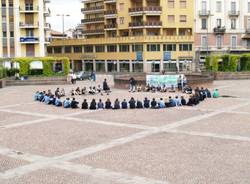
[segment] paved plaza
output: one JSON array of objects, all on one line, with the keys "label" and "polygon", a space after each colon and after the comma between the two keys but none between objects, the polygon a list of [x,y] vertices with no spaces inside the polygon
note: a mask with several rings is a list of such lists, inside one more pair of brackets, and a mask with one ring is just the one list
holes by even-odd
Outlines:
[{"label": "paved plaza", "polygon": [[[220,94],[227,97],[215,99],[209,99],[195,107],[185,107],[157,110],[107,110],[99,111],[77,110],[58,108],[33,101],[33,94],[38,90],[56,89],[57,86],[43,86],[9,87],[0,90],[0,184],[250,184],[250,81],[242,81],[215,81],[213,88],[220,89]],[[77,98],[81,103],[86,97],[89,103],[92,98],[107,100],[105,99],[110,98],[112,102],[117,98],[121,100],[128,99],[133,96],[137,99],[167,97],[171,94],[136,93],[131,94],[124,90],[113,89],[112,93],[108,96],[82,96]],[[76,86],[90,86],[90,82],[79,82]],[[73,86],[62,86],[68,94]],[[102,84],[100,80],[95,84]]]}]

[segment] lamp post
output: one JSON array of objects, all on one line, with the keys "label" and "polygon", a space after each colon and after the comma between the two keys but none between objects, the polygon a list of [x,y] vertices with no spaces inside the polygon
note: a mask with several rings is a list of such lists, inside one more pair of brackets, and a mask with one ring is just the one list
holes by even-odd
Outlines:
[{"label": "lamp post", "polygon": [[65,39],[64,34],[65,36],[65,17],[69,17],[71,15],[65,14],[57,14],[56,16],[63,18],[62,19],[62,27],[63,39]]}]

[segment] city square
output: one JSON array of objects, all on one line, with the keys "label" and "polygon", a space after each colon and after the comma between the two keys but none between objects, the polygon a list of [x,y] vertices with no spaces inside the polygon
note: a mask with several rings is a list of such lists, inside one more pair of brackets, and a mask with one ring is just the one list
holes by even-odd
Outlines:
[{"label": "city square", "polygon": [[[250,139],[250,101],[248,97],[250,91],[249,87],[250,81],[246,80],[236,81],[215,81],[211,88],[218,88],[222,97],[215,99],[209,99],[194,107],[184,107],[161,109],[113,110],[98,110],[94,111],[77,109],[66,109],[49,106],[39,102],[34,102],[33,95],[38,90],[54,90],[58,87],[64,87],[67,94],[72,89],[72,85],[58,86],[43,86],[9,87],[0,90],[0,98],[1,102],[0,109],[0,184],[57,184],[62,183],[111,184],[152,183],[159,184],[216,183],[225,184],[230,183],[245,184],[249,183]],[[112,102],[117,98],[127,98],[134,97],[138,99],[167,97],[171,94],[157,93],[130,93],[126,90],[112,88],[112,92],[109,96],[91,95],[76,97],[81,103],[84,97],[89,100],[93,98],[102,99],[110,98]],[[94,85],[91,81],[80,81],[75,86],[83,86]],[[102,83],[103,78],[97,79],[96,84]],[[108,83],[113,86],[111,78]]]}]

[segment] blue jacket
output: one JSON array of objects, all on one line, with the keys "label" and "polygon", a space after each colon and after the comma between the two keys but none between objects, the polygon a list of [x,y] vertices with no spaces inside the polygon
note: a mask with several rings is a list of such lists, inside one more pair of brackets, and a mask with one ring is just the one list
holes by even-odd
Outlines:
[{"label": "blue jacket", "polygon": [[66,108],[70,108],[71,106],[71,101],[67,100],[65,100],[63,105],[65,109]]}]

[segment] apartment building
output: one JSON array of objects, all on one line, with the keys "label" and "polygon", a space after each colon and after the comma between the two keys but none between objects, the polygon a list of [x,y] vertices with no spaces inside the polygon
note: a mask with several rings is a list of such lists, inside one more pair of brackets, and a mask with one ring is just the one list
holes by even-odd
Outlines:
[{"label": "apartment building", "polygon": [[208,54],[240,53],[249,52],[250,47],[250,32],[248,31],[250,27],[250,0],[195,0],[195,43],[196,59],[203,62]]},{"label": "apartment building", "polygon": [[186,0],[89,0],[82,0],[83,5],[82,12],[84,15],[81,21],[83,30],[82,32],[84,39],[56,40],[49,46],[47,51],[49,56],[59,56],[63,55],[69,57],[72,62],[72,67],[75,71],[82,70],[102,72],[160,72],[164,70],[168,72],[185,71],[191,71],[194,67],[194,11],[194,1]]},{"label": "apartment building", "polygon": [[50,10],[45,5],[51,1],[49,0],[1,0],[0,17],[0,58],[27,57],[43,57],[46,52],[46,44],[48,44],[50,40],[49,36],[50,24],[46,23],[46,17],[50,16]]}]

